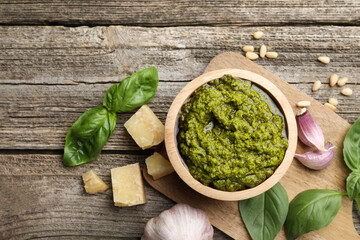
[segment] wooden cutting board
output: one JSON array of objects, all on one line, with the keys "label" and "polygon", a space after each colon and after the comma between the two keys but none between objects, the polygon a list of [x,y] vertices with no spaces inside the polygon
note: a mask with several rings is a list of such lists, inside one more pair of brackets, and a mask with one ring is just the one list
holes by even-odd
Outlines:
[{"label": "wooden cutting board", "polygon": [[[305,100],[311,101],[310,112],[321,127],[324,133],[326,141],[332,142],[336,146],[334,162],[324,170],[318,171],[310,170],[304,167],[296,160],[294,160],[288,171],[280,181],[286,190],[291,201],[298,193],[308,189],[331,189],[345,191],[345,180],[349,173],[349,171],[344,163],[342,155],[342,142],[350,126],[348,122],[312,98],[281,79],[240,54],[232,52],[226,52],[214,57],[205,70],[205,73],[215,70],[229,68],[236,68],[251,71],[263,76],[274,83],[285,95],[293,107],[295,113],[299,110],[294,106],[298,101]],[[186,185],[175,173],[155,181],[147,173],[144,168],[144,177],[151,186],[176,202],[186,203],[194,207],[199,208],[205,211],[213,225],[230,236],[235,239],[251,239],[242,221],[239,213],[237,201],[231,202],[221,201],[208,198],[199,194]],[[311,232],[300,237],[299,239],[326,239],[330,240],[347,239],[360,239],[360,237],[354,227],[352,217],[352,203],[347,197],[343,197],[341,207],[337,215],[330,225],[317,231]],[[310,150],[299,141],[297,148],[297,154]],[[286,239],[283,228],[275,239]],[[165,152],[161,153],[166,156]]]}]

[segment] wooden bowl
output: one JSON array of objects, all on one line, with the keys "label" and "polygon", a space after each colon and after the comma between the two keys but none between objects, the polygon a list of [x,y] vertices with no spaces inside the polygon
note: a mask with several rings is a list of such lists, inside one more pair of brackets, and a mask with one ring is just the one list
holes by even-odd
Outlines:
[{"label": "wooden bowl", "polygon": [[[201,194],[214,199],[232,201],[247,199],[258,195],[266,191],[276,184],[286,172],[291,164],[295,153],[297,142],[297,127],[295,117],[291,106],[286,98],[283,94],[272,82],[261,76],[252,72],[238,69],[222,69],[204,74],[193,80],[185,86],[175,98],[170,108],[166,119],[165,130],[165,143],[168,157],[176,172],[185,183],[193,189]],[[248,80],[256,84],[270,95],[275,101],[279,109],[281,109],[284,115],[287,130],[288,142],[288,147],[282,162],[270,177],[256,187],[233,192],[219,190],[204,185],[192,176],[183,162],[182,158],[178,149],[176,140],[178,115],[184,103],[197,88],[210,81],[221,77],[225,74],[230,74],[235,77]]]}]

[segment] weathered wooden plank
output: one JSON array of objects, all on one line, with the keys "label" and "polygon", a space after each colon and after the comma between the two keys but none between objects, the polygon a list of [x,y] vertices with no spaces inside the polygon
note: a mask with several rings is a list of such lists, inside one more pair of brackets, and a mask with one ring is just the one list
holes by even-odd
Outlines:
[{"label": "weathered wooden plank", "polygon": [[[0,149],[63,149],[65,133],[71,125],[86,109],[101,104],[104,93],[111,84],[139,69],[152,65],[158,67],[161,80],[158,93],[151,106],[164,123],[167,110],[176,94],[188,81],[201,74],[210,59],[219,52],[230,50],[239,50],[242,45],[247,44],[259,45],[264,43],[280,53],[279,59],[259,59],[258,63],[313,97],[323,103],[330,97],[336,97],[341,101],[337,112],[351,123],[359,117],[360,109],[358,90],[360,62],[360,27],[324,27],[320,28],[286,27],[264,28],[266,34],[263,40],[252,40],[250,35],[257,28],[227,27],[212,27],[202,28],[194,27],[160,28],[116,27],[76,28],[52,27],[0,27]],[[335,72],[350,79],[349,84],[354,90],[353,97],[345,97],[340,94],[338,87],[331,88],[326,85],[316,93],[311,92],[311,85],[316,79],[326,83],[330,74]],[[104,149],[121,150],[138,149],[123,127],[123,123],[130,117],[130,113],[119,115],[118,128]],[[324,53],[332,57],[332,61],[328,66],[316,61],[317,55]]]},{"label": "weathered wooden plank", "polygon": [[52,1],[44,0],[4,0],[0,6],[0,23],[17,25],[26,24],[41,24],[82,25],[107,25],[111,24],[128,25],[157,26],[202,25],[222,25],[226,24],[253,25],[307,24],[311,23],[324,24],[359,24],[360,3],[356,0],[343,1],[339,0],[317,1],[306,0],[302,1],[273,0],[223,1],[209,1],[203,0],[199,1],[179,0],[175,1],[167,0],[145,1],[114,0],[108,1],[90,0],[86,1],[76,0],[65,1],[59,0]]},{"label": "weathered wooden plank", "polygon": [[[83,84],[77,85],[0,85],[0,149],[63,149],[66,133],[70,127],[83,112],[97,105],[101,105],[104,93],[112,84],[99,84],[95,85]],[[340,88],[336,87],[331,88],[325,86],[317,92],[311,92],[312,85],[304,83],[294,85],[298,88],[321,102],[325,103],[329,97],[335,97],[339,100],[338,113],[350,122],[354,122],[359,117],[360,109],[360,85],[349,84],[354,91],[353,96],[349,97],[344,96],[339,93]],[[179,92],[187,82],[160,82],[158,92],[150,106],[164,124],[168,109],[177,92]],[[118,119],[117,126],[114,133],[107,144],[103,149],[110,150],[137,150],[141,149],[135,143],[127,132],[123,125],[131,116],[134,113],[124,113],[118,115]]]},{"label": "weathered wooden plank", "polygon": [[[0,179],[1,183],[0,194],[0,239],[40,239],[44,238],[69,239],[130,239],[141,236],[146,223],[149,219],[157,215],[162,211],[171,207],[174,203],[145,183],[147,203],[139,206],[119,208],[113,205],[111,189],[95,195],[86,194],[84,190],[81,175],[92,168],[105,182],[111,186],[110,169],[116,167],[138,162],[144,167],[144,160],[147,155],[140,152],[136,155],[104,154],[96,161],[77,167],[68,168],[64,167],[61,161],[61,155],[35,154],[0,154]],[[220,231],[216,230],[215,239],[230,239]]]},{"label": "weathered wooden plank", "polygon": [[[66,133],[70,127],[83,112],[95,106],[102,104],[104,94],[111,84],[103,84],[95,85],[81,84],[79,85],[49,86],[43,85],[2,85],[0,89],[0,131],[0,148],[7,149],[62,149],[64,144]],[[186,84],[181,82],[175,82],[174,84],[160,83],[159,91],[150,106],[164,124],[166,113],[174,97],[174,93],[179,91]],[[123,125],[131,116],[133,113],[118,114],[118,122],[116,130],[105,148],[115,150],[140,150],[127,132]]]},{"label": "weathered wooden plank", "polygon": [[[268,48],[279,53],[279,59],[260,59],[255,61],[290,83],[303,82],[312,82],[318,79],[325,81],[331,73],[335,72],[349,77],[351,82],[358,79],[360,63],[360,27],[272,27],[262,28],[240,27],[188,27],[166,28],[114,27],[76,28],[54,27],[0,27],[0,83],[17,84],[23,83],[30,84],[55,84],[102,83],[115,82],[131,73],[150,65],[158,67],[161,80],[180,81],[192,79],[201,74],[210,60],[219,53],[225,51],[240,51],[241,47],[248,44],[253,45],[257,48],[262,44],[266,44]],[[328,65],[321,64],[315,59],[322,54],[330,55],[332,62]],[[252,39],[251,34],[259,29],[265,32],[263,39],[257,40]]]}]

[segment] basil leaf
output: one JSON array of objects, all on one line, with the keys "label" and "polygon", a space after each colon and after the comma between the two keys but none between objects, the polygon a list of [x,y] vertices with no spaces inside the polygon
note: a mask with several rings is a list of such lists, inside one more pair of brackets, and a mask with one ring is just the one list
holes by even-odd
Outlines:
[{"label": "basil leaf", "polygon": [[343,144],[343,150],[344,160],[349,169],[353,171],[357,170],[358,168],[360,171],[360,117],[351,127],[345,137]]},{"label": "basil leaf", "polygon": [[95,107],[83,113],[78,119],[72,126],[70,129],[72,132],[74,137],[82,139],[86,139],[94,135],[95,132],[102,126],[103,126],[106,119],[106,115],[107,111],[104,107],[98,106],[100,107]]},{"label": "basil leaf", "polygon": [[290,204],[287,218],[284,226],[286,235],[288,239],[295,239],[301,235],[310,232],[310,231],[317,230],[328,225],[333,219],[336,215],[341,205],[342,196],[346,194],[346,193],[334,190],[315,189],[309,190],[300,193],[292,200]]},{"label": "basil leaf", "polygon": [[105,107],[95,107],[85,112],[73,125],[67,133],[63,161],[65,166],[75,166],[92,161],[100,154],[103,147],[106,143],[115,129],[117,118],[116,113],[109,112]]},{"label": "basil leaf", "polygon": [[348,195],[349,198],[352,202],[355,198],[355,197],[359,195],[360,191],[360,171],[353,171],[355,172],[351,172],[349,176],[347,177],[346,182],[346,188]]},{"label": "basil leaf", "polygon": [[152,67],[139,71],[128,77],[122,80],[120,84],[115,84],[107,91],[103,101],[103,105],[110,111],[119,113],[123,112],[127,112],[137,108],[151,101],[155,95],[157,90],[158,82],[158,73],[156,67]]},{"label": "basil leaf", "polygon": [[[109,111],[113,111],[114,113],[113,109],[115,108],[115,105],[116,103],[121,101],[122,99],[118,98],[121,96],[116,94],[116,93],[120,84],[114,84],[109,88],[105,94],[103,102],[103,106],[107,108]],[[122,81],[124,81],[123,79]]]},{"label": "basil leaf", "polygon": [[274,239],[278,233],[281,229],[285,221],[287,215],[289,203],[287,194],[285,190],[279,182],[276,185],[264,193],[258,196],[245,200],[239,201],[239,208],[242,218],[247,229],[252,239],[257,240],[261,240]]}]

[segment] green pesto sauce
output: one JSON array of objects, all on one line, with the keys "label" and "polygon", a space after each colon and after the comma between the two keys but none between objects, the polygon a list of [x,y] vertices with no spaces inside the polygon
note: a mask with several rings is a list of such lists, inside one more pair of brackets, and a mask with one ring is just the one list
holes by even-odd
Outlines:
[{"label": "green pesto sauce", "polygon": [[221,78],[213,80],[196,90],[182,108],[179,120],[178,144],[181,155],[193,177],[205,185],[225,191],[236,191],[256,186],[271,176],[283,159],[288,144],[284,133],[285,129],[283,119],[279,111],[271,111],[275,108],[266,101],[271,98],[265,92],[261,91],[249,81],[237,79],[229,75],[225,75]]}]

